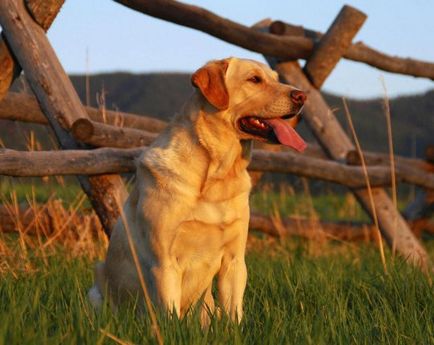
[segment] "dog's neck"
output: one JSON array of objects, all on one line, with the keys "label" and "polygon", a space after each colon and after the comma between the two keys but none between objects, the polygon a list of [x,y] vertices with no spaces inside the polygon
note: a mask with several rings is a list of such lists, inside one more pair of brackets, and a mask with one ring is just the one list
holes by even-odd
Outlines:
[{"label": "dog's neck", "polygon": [[209,161],[207,176],[208,179],[218,180],[223,179],[229,174],[237,174],[246,169],[249,163],[251,154],[251,142],[248,140],[240,140],[237,136],[230,124],[224,121],[217,116],[214,116],[215,109],[205,102],[202,96],[198,94],[194,94],[191,100],[186,105],[184,109],[183,116],[180,116],[178,120],[183,121],[189,121],[192,125],[193,131],[192,135],[194,135],[207,154]]}]

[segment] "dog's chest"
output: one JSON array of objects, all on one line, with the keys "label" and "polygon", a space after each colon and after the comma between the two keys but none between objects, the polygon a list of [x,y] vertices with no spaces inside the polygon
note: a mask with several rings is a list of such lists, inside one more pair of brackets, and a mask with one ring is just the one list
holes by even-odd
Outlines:
[{"label": "dog's chest", "polygon": [[209,274],[214,275],[218,269],[227,246],[236,241],[247,231],[249,212],[249,206],[248,202],[250,187],[250,180],[238,180],[233,184],[228,182],[224,185],[216,185],[209,189],[197,200],[188,217],[179,226],[173,248],[179,264],[183,269],[193,270],[198,277]]},{"label": "dog's chest", "polygon": [[203,190],[196,202],[193,208],[190,216],[188,220],[200,221],[201,223],[216,226],[224,227],[233,223],[241,218],[246,216],[246,208],[248,211],[248,199],[251,186],[247,172],[244,174],[228,180],[217,181]]},{"label": "dog's chest", "polygon": [[248,194],[240,194],[240,195],[231,199],[220,201],[211,201],[204,199],[198,201],[191,215],[190,220],[198,221],[206,225],[210,225],[224,227],[231,224],[240,218],[242,213],[248,205]]}]

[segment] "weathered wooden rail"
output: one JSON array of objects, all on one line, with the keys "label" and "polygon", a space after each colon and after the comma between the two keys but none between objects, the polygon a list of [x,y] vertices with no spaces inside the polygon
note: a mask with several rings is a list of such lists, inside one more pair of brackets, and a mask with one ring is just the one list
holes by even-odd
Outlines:
[{"label": "weathered wooden rail", "polygon": [[[287,36],[277,36],[270,33],[262,33],[227,19],[220,17],[205,9],[171,0],[156,0],[152,1],[140,0],[115,0],[116,2],[142,13],[201,31],[232,44],[269,56],[292,60],[299,59],[308,59],[311,55],[316,42],[314,38],[307,36],[301,37]],[[434,64],[413,59],[393,57],[375,50],[360,42],[350,46],[344,57],[354,61],[362,62],[385,71],[427,78],[434,80]]]},{"label": "weathered wooden rail", "polygon": [[[297,217],[290,217],[278,220],[261,214],[251,213],[250,220],[250,229],[278,238],[291,237],[298,237],[320,241],[325,239],[349,242],[376,241],[375,230],[372,224],[353,222],[327,222]],[[101,230],[101,225],[97,220],[95,214],[86,212],[71,212],[64,208],[60,200],[51,200],[47,204],[18,207],[0,205],[0,233],[12,233],[21,232],[27,235],[40,235],[48,237],[63,230],[65,224],[58,219],[72,219],[71,225],[87,223],[95,234]],[[415,230],[417,236],[420,237],[420,229],[422,228],[430,233],[434,234],[434,222],[423,224],[417,221],[410,224]]]},{"label": "weathered wooden rail", "polygon": [[[264,171],[290,173],[315,179],[320,179],[350,187],[359,187],[365,185],[362,168],[355,168],[350,166],[360,166],[360,158],[357,151],[349,151],[345,159],[347,165],[330,161],[321,148],[315,144],[310,143],[307,149],[302,155],[292,151],[275,155],[256,154],[250,167],[251,171]],[[150,117],[109,111],[105,111],[107,122],[113,125],[103,123],[104,120],[98,109],[85,107],[92,120],[77,121],[72,131],[75,138],[85,143],[98,147],[127,148],[140,147],[149,145],[167,124],[163,121]],[[51,167],[50,172],[44,175],[62,175],[62,166],[66,169],[66,163],[75,157],[80,157],[77,152],[62,153],[56,152],[29,153],[13,151],[0,151],[4,163],[0,168],[0,174],[12,176],[43,176],[43,172],[36,174],[38,167],[38,163],[43,161],[39,156],[52,161],[65,160],[65,164]],[[16,120],[35,123],[48,124],[36,102],[31,96],[14,93],[9,93],[0,104],[0,119]],[[434,166],[424,160],[404,157],[395,156],[397,182],[404,182],[427,188],[433,188],[434,173]],[[368,170],[372,186],[391,186],[390,155],[370,152],[364,152],[366,165],[372,166]],[[101,167],[97,161],[97,154],[88,154],[88,161],[95,161],[91,172],[83,169],[82,174],[90,175],[117,172],[113,166],[109,169]],[[33,168],[20,172],[20,168],[26,164],[21,162],[27,162]],[[78,166],[75,170],[65,170],[64,174],[77,174]],[[148,126],[151,131],[137,130],[137,124],[140,128]],[[117,160],[119,156],[117,152],[113,159]],[[120,127],[115,124],[126,126]]]},{"label": "weathered wooden rail", "polygon": [[[418,185],[430,191],[434,188],[434,175],[431,163],[401,157],[397,157],[395,167],[391,168],[386,155],[366,153],[368,186],[364,167],[360,167],[360,156],[318,90],[341,58],[362,62],[387,71],[434,79],[434,64],[426,62],[389,56],[359,43],[352,44],[352,40],[367,16],[351,7],[345,5],[325,34],[279,22],[263,22],[250,28],[220,17],[203,9],[170,0],[115,0],[125,6],[156,17],[203,31],[231,43],[264,54],[283,80],[305,90],[309,96],[305,108],[305,119],[322,147],[322,152],[315,146],[305,156],[290,152],[268,152],[255,149],[249,170],[283,172],[344,184],[350,188],[379,228],[391,247],[411,262],[426,269],[429,264],[428,256],[382,187],[390,185],[394,168],[397,180]],[[46,37],[45,33],[62,5],[64,0],[26,0],[11,0],[0,2],[0,22],[6,42],[2,40],[0,46],[0,90],[0,118],[47,124],[51,126],[63,150],[54,152],[20,152],[9,150],[0,150],[0,174],[15,176],[41,176],[63,174],[77,175],[84,190],[88,195],[108,235],[119,213],[119,200],[123,200],[126,194],[122,179],[117,173],[134,171],[134,160],[166,125],[163,121],[105,110],[104,115],[96,109],[83,107]],[[22,68],[38,101],[26,96],[6,92]],[[306,59],[303,70],[294,59]],[[111,147],[91,150],[90,147]]]},{"label": "weathered wooden rail", "polygon": [[[30,85],[38,100],[45,115],[53,130],[60,145],[64,149],[73,149],[84,148],[73,137],[69,132],[74,123],[80,119],[88,119],[88,115],[82,105],[70,81],[62,67],[41,26],[32,19],[23,1],[19,0],[12,0],[8,1],[0,1],[0,24],[3,29],[3,34],[7,41],[6,50],[9,46],[13,51],[13,55],[25,73]],[[125,200],[127,193],[122,178],[117,175],[103,175],[87,177],[82,175],[77,175],[78,180],[92,203],[104,227],[105,231],[109,234],[119,215],[119,200]],[[53,2],[54,7],[58,2]]]},{"label": "weathered wooden rail", "polygon": [[[35,97],[24,93],[8,92],[0,102],[0,119],[5,119],[39,124],[46,125],[50,124],[41,109]],[[93,121],[115,126],[132,128],[152,132],[159,132],[168,125],[163,121],[148,116],[132,114],[128,113],[103,109],[98,109],[91,107],[84,107],[89,117]]]},{"label": "weathered wooden rail", "polygon": [[[129,172],[135,172],[135,159],[147,148],[141,148],[123,149],[105,148],[90,150],[35,151],[30,152],[5,149],[0,149],[0,175],[20,177],[66,175],[96,175]],[[309,157],[295,152],[273,152],[262,150],[254,150],[251,163],[248,168],[251,171],[256,171],[294,174],[300,176],[336,183],[352,188],[362,188],[367,186],[362,168],[355,166],[350,166],[333,161]],[[427,188],[434,189],[434,175],[422,172],[415,174],[407,174],[405,170],[401,172],[398,167],[396,174],[397,180],[418,185]],[[374,187],[391,185],[391,179],[390,166],[370,166],[367,170],[371,185]]]}]

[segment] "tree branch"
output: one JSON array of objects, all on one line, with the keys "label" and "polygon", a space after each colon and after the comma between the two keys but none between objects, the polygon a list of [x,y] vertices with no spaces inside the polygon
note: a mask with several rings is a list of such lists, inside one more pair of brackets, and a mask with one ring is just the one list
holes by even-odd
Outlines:
[{"label": "tree branch", "polygon": [[[0,39],[0,95],[0,101],[5,96],[14,80],[19,76],[22,70],[18,63],[16,61],[2,35]],[[36,21],[46,32],[51,25],[63,4],[65,0],[27,0],[26,3],[27,8],[35,21]]]},{"label": "tree branch", "polygon": [[[5,149],[0,149],[0,174],[11,176],[38,176],[61,175],[92,175],[131,172],[135,171],[134,159],[147,148],[125,149],[102,148],[93,150],[37,151],[30,152]],[[251,163],[248,168],[251,171],[260,171],[288,173],[315,179],[319,179],[344,185],[353,188],[365,188],[365,181],[362,168],[355,166],[350,166],[327,160],[312,158],[293,152],[271,152],[263,150],[254,150]],[[434,188],[434,175],[422,172],[416,175],[397,169],[396,176],[398,180],[411,183],[428,188]],[[379,186],[390,185],[390,167],[378,166],[368,168],[369,177],[372,186]]]},{"label": "tree branch", "polygon": [[[42,112],[37,101],[34,96],[29,95],[22,93],[9,92],[0,102],[0,119],[6,119],[48,125],[48,120]],[[167,126],[166,122],[149,116],[133,114],[122,112],[98,109],[91,107],[84,107],[90,119],[93,121],[121,127],[128,127],[153,132],[159,132]]]},{"label": "tree branch", "polygon": [[[265,55],[285,59],[308,59],[312,53],[315,41],[307,37],[286,37],[260,32],[216,15],[211,12],[199,7],[185,4],[171,0],[114,0],[125,6],[148,15],[204,32],[222,40]],[[434,64],[427,62],[406,58],[393,57],[377,51],[361,43],[357,43],[350,46],[344,57],[354,61],[363,62],[385,71],[427,78],[434,80]]]}]

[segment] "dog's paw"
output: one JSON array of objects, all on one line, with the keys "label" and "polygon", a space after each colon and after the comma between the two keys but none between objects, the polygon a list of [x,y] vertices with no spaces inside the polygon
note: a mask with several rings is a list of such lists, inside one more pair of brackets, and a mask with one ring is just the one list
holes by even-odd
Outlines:
[{"label": "dog's paw", "polygon": [[99,309],[102,307],[103,299],[103,297],[97,286],[95,285],[89,290],[88,294],[88,298],[93,307],[98,310]]}]

